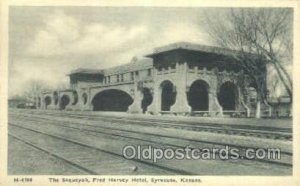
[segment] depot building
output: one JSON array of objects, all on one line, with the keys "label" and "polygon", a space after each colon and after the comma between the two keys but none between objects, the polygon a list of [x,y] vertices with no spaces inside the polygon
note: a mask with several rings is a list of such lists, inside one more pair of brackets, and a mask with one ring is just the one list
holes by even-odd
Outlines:
[{"label": "depot building", "polygon": [[[151,53],[141,58],[134,58],[128,64],[106,69],[95,69],[81,68],[73,70],[68,74],[70,81],[70,88],[65,90],[55,90],[42,93],[36,100],[37,108],[42,109],[72,110],[83,111],[120,111],[132,113],[162,114],[183,115],[218,116],[233,116],[250,117],[255,115],[256,97],[248,91],[255,90],[255,86],[248,76],[244,73],[237,61],[232,57],[237,51],[216,47],[180,42],[157,48]],[[261,108],[264,113],[268,112],[270,106],[262,104]],[[262,78],[265,83],[266,76],[258,78]]]}]

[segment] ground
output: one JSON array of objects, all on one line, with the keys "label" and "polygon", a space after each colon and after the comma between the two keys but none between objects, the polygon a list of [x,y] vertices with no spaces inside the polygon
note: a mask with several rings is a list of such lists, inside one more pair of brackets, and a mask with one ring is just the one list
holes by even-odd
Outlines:
[{"label": "ground", "polygon": [[[292,120],[288,119],[278,120],[264,119],[218,118],[171,116],[157,116],[121,113],[95,112],[55,111],[15,109],[9,110],[8,171],[9,175],[22,174],[36,175],[45,174],[72,175],[81,174],[120,175],[167,175],[171,174],[206,175],[292,175]],[[203,159],[193,160],[188,159],[178,160],[161,159],[155,163],[151,160],[144,159],[140,160],[135,159],[131,160],[125,159],[122,151],[127,144],[136,147],[140,144],[142,148],[149,146],[159,148],[183,148],[187,146],[194,148],[217,148],[221,149],[226,147],[242,149],[253,148],[277,148],[281,150],[281,160],[258,159],[254,160],[223,160],[219,158],[212,160]]]}]

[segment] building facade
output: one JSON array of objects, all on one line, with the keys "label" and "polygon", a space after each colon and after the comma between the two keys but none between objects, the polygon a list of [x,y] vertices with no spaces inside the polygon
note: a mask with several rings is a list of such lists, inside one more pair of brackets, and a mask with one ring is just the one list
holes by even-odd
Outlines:
[{"label": "building facade", "polygon": [[[231,56],[235,51],[221,48],[181,42],[172,44],[154,49],[152,53],[140,59],[135,58],[128,64],[112,68],[99,70],[89,69],[77,69],[68,74],[70,78],[70,89],[64,90],[57,90],[50,92],[45,92],[38,97],[36,105],[40,109],[50,109],[92,111],[122,111],[132,113],[167,114],[184,115],[219,116],[241,116],[250,117],[255,111],[249,97],[249,88],[253,89],[251,81],[238,64]],[[265,111],[269,110],[269,105],[262,105],[261,108]]]},{"label": "building facade", "polygon": [[282,96],[278,98],[273,98],[269,100],[269,104],[272,108],[272,117],[276,117],[274,118],[280,117],[284,117],[289,118],[287,117],[292,117],[292,104],[291,100],[289,96]]}]

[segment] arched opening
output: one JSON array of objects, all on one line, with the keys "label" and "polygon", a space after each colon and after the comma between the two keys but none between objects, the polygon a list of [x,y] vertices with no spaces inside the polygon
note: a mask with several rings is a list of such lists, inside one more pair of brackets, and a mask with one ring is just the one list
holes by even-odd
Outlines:
[{"label": "arched opening", "polygon": [[88,95],[85,93],[83,93],[82,96],[82,101],[84,105],[86,104],[88,99]]},{"label": "arched opening", "polygon": [[51,103],[51,97],[50,96],[46,96],[44,100],[45,102],[45,108],[47,108]]},{"label": "arched opening", "polygon": [[247,92],[248,98],[247,96],[248,100],[247,101],[251,106],[256,105],[257,99],[257,90],[253,87],[251,86],[247,88]]},{"label": "arched opening", "polygon": [[167,80],[167,81],[162,82],[160,86],[161,90],[161,111],[170,111],[172,105],[175,103],[176,99],[176,92],[175,87],[172,82],[171,82]]},{"label": "arched opening", "polygon": [[58,103],[58,93],[56,91],[53,93],[54,103],[56,106]]},{"label": "arched opening", "polygon": [[232,111],[236,110],[236,106],[237,94],[237,90],[236,85],[231,82],[226,82],[221,85],[220,90],[218,94],[218,100],[223,109],[223,111]]},{"label": "arched opening", "polygon": [[246,102],[247,103],[249,104],[247,105],[256,106],[257,101],[258,97],[257,90],[257,84],[255,82],[251,82],[246,88],[247,94],[246,99],[247,97]]},{"label": "arched opening", "polygon": [[250,117],[255,117],[259,118],[261,114],[260,107],[261,106],[258,98],[257,85],[255,82],[253,82],[249,84],[246,89],[247,93],[245,97],[246,97],[245,103],[246,101],[247,105],[250,109]]},{"label": "arched opening", "polygon": [[190,90],[187,96],[188,96],[188,102],[192,109],[192,111],[208,111],[209,107],[209,101],[208,92],[209,86],[205,81],[201,80],[194,81],[190,88]]},{"label": "arched opening", "polygon": [[143,88],[143,99],[141,104],[143,112],[144,114],[147,110],[147,107],[152,103],[153,99],[153,97],[149,88]]},{"label": "arched opening", "polygon": [[78,101],[78,95],[77,91],[73,91],[72,93],[73,97],[73,100],[72,105],[76,105]]},{"label": "arched opening", "polygon": [[114,89],[110,89],[112,90],[105,90],[101,92],[94,96],[93,101],[92,99],[93,109],[95,111],[112,111],[125,112],[128,110],[129,104],[130,106],[133,102],[133,100],[130,95],[123,91]]},{"label": "arched opening", "polygon": [[37,106],[39,109],[41,106],[41,99],[42,98],[38,97]]},{"label": "arched opening", "polygon": [[61,109],[59,110],[64,110],[69,103],[70,103],[70,99],[68,95],[63,95],[61,98],[59,108]]}]

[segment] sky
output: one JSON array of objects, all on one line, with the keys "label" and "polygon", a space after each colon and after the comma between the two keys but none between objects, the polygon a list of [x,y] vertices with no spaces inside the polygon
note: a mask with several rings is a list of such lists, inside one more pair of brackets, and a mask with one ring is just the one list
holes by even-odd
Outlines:
[{"label": "sky", "polygon": [[69,81],[67,74],[71,71],[77,68],[84,68],[101,69],[129,63],[134,56],[141,57],[152,52],[154,48],[180,41],[191,42],[204,45],[215,45],[206,30],[206,16],[221,16],[229,10],[225,8],[205,8],[197,7],[193,8],[159,7],[85,7],[50,7],[12,6],[9,10],[9,86],[8,93],[10,97],[17,95],[22,95],[28,88],[32,81],[38,81],[53,89],[58,87],[67,85]]},{"label": "sky", "polygon": [[30,82],[38,80],[53,88],[68,83],[68,76],[65,76],[72,70],[78,68],[94,68],[101,69],[128,63],[135,56],[142,56],[152,52],[154,48],[175,42],[184,41],[202,44],[211,44],[208,34],[203,30],[204,8],[162,8],[140,7],[11,7],[9,15],[9,96],[22,94]]}]

